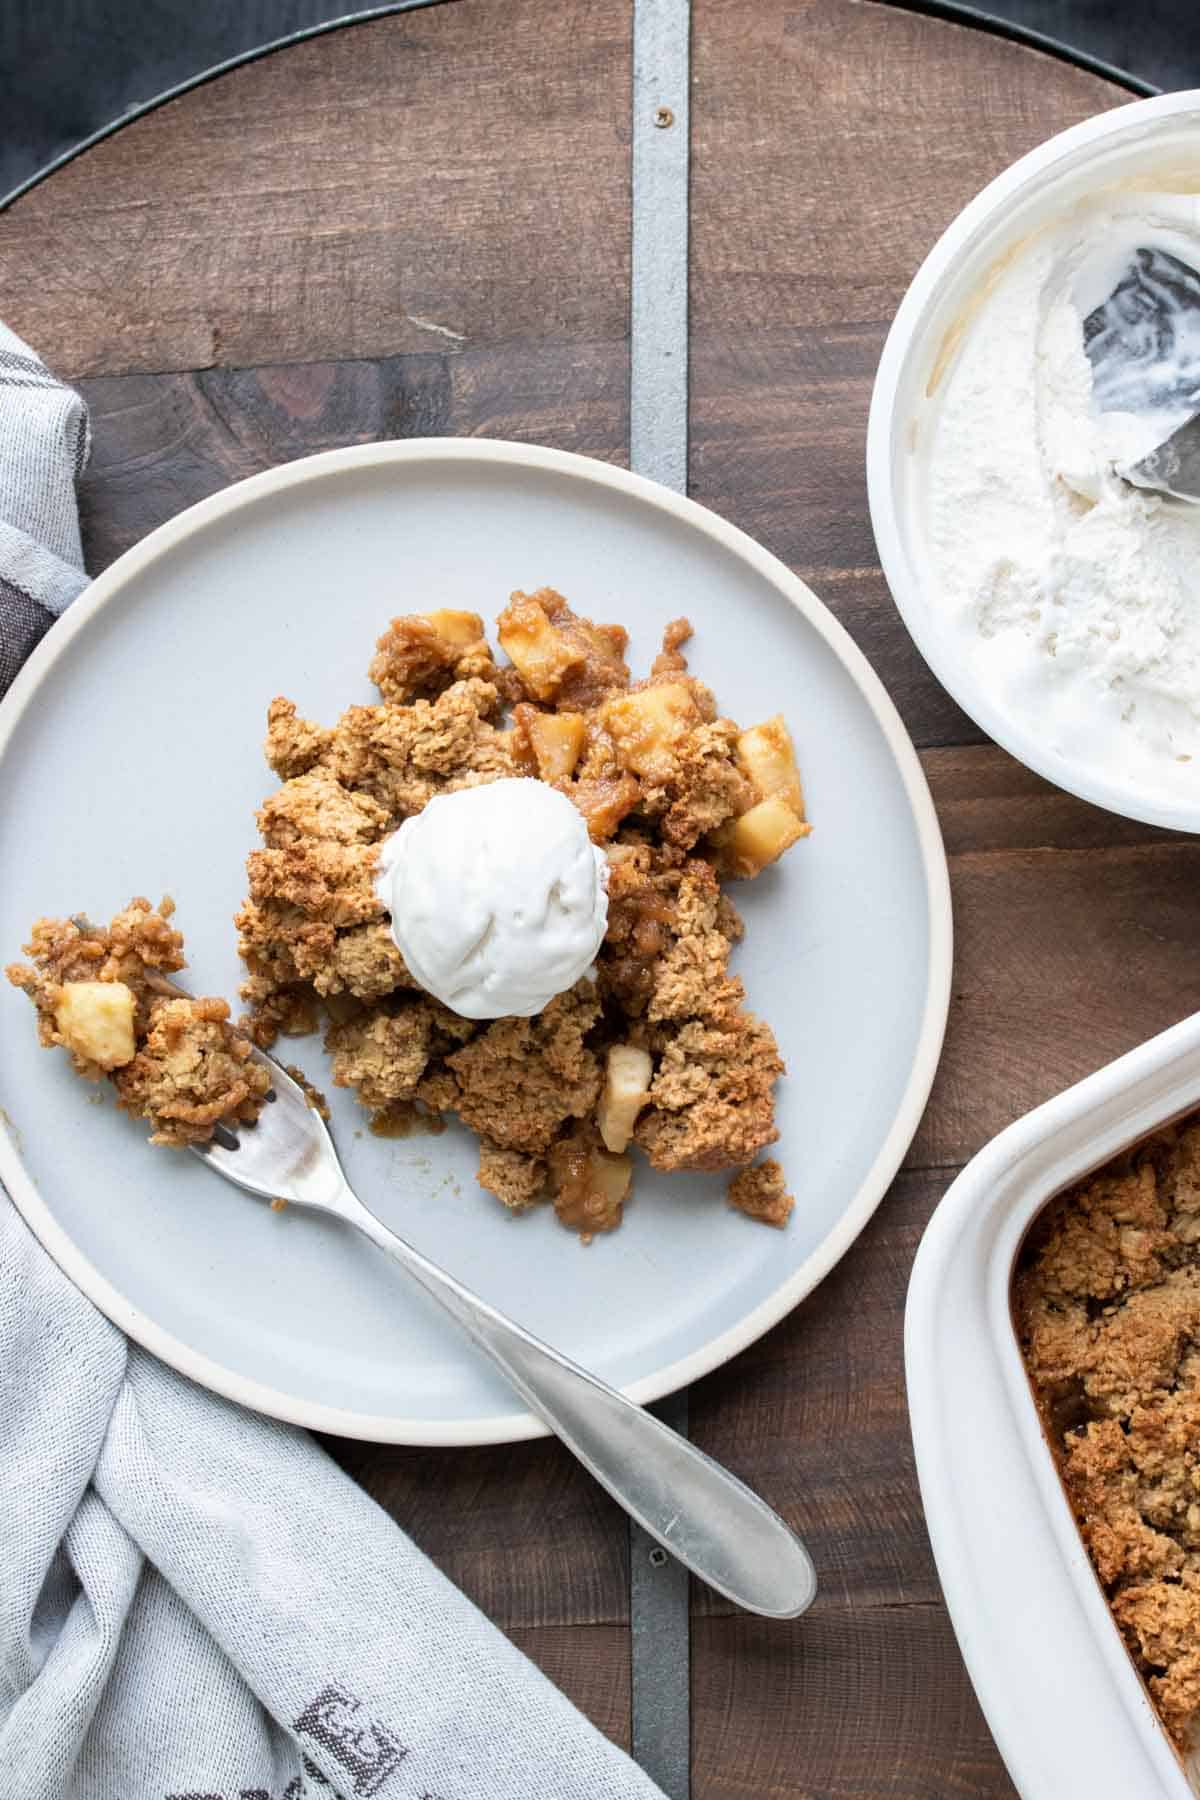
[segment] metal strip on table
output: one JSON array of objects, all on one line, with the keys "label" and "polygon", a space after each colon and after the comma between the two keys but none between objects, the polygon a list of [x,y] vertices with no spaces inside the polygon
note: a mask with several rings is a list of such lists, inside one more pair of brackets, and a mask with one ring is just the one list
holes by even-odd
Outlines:
[{"label": "metal strip on table", "polygon": [[635,0],[633,53],[630,457],[632,469],[681,492],[686,492],[688,435],[688,252],[689,72],[689,0]]},{"label": "metal strip on table", "polygon": [[[630,384],[630,459],[633,470],[686,493],[688,458],[688,208],[690,11],[688,0],[635,0],[633,34],[631,353]],[[631,1711],[633,1757],[672,1800],[690,1800],[690,1636],[688,1572],[635,1526],[630,1526]],[[688,1404],[685,1390],[654,1409],[675,1429],[687,1435]]]},{"label": "metal strip on table", "polygon": [[[634,1759],[672,1800],[690,1800],[690,1632],[688,1571],[631,1522],[630,1531],[631,1709],[631,1746]],[[688,1397],[685,1389],[651,1410],[686,1437],[688,1420]]]}]

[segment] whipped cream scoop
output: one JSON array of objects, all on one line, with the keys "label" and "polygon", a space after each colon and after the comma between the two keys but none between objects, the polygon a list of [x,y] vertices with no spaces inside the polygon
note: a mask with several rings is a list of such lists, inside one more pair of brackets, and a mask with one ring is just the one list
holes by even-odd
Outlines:
[{"label": "whipped cream scoop", "polygon": [[457,1013],[472,1020],[536,1015],[558,994],[572,987],[591,968],[607,927],[607,858],[591,841],[582,815],[564,794],[535,778],[510,778],[437,796],[382,843],[376,891],[390,913],[392,937],[417,983]]},{"label": "whipped cream scoop", "polygon": [[[1194,801],[1200,786],[1200,508],[1131,486],[1113,471],[1142,457],[1200,400],[1200,329],[1182,302],[1172,322],[1151,313],[1149,298],[1126,273],[1123,294],[1112,286],[1134,260],[1143,286],[1172,266],[1200,269],[1200,196],[1114,189],[1097,193],[1064,211],[1013,250],[978,291],[934,400],[933,429],[925,434],[925,528],[938,579],[930,595],[942,616],[943,629],[1000,711],[1027,724],[1056,755],[1104,774],[1149,802]],[[1096,348],[1123,309],[1131,339],[1142,354],[1111,363]],[[1149,391],[1158,395],[1157,411],[1120,410]]]}]

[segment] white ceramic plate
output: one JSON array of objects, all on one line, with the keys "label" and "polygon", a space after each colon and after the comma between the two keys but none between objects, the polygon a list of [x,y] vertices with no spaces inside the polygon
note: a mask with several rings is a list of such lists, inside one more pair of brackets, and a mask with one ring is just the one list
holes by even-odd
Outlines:
[{"label": "white ceramic plate", "polygon": [[[240,977],[231,915],[240,901],[255,809],[274,782],[259,753],[267,701],[282,691],[318,720],[374,696],[364,674],[377,634],[394,613],[435,604],[497,614],[512,587],[558,586],[581,612],[630,626],[632,666],[645,669],[666,620],[685,611],[696,625],[692,668],[715,686],[722,708],[746,723],[783,709],[797,739],[814,835],[777,869],[737,893],[749,928],[735,965],[778,1034],[790,1073],[779,1089],[780,1151],[799,1203],[782,1234],[729,1210],[720,1177],[656,1177],[642,1164],[623,1228],[585,1249],[544,1208],[514,1219],[477,1188],[469,1134],[386,1142],[364,1133],[353,1099],[330,1088],[319,1042],[305,1039],[287,1049],[331,1095],[335,1132],[352,1181],[386,1220],[508,1313],[642,1401],[658,1397],[722,1363],[784,1315],[835,1264],[875,1208],[912,1137],[932,1080],[948,1007],[951,931],[945,854],[919,764],[893,708],[861,654],[808,589],[752,541],[700,507],[618,469],[561,453],[504,443],[448,440],[382,444],[319,455],[252,478],[192,508],[119,559],[48,635],[0,709],[0,953],[15,955],[35,915],[83,910],[104,917],[135,893],[176,897],[195,989],[233,995]],[[132,1337],[210,1388],[279,1417],[359,1438],[414,1443],[509,1441],[543,1432],[457,1333],[383,1258],[332,1222],[270,1210],[211,1176],[189,1155],[145,1148],[142,1131],[35,1045],[28,1002],[6,986],[0,997],[0,1102],[14,1129],[0,1136],[0,1178],[59,1265]]]}]

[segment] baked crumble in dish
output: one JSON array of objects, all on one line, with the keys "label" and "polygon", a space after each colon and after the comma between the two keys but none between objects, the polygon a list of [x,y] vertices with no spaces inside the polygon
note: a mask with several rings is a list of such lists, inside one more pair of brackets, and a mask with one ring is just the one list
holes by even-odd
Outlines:
[{"label": "baked crumble in dish", "polygon": [[1169,1734],[1182,1751],[1193,1747],[1200,1718],[1200,1114],[1146,1140],[1053,1203],[1027,1240],[1015,1282],[1014,1301],[1020,1341],[1043,1421],[1088,1551],[1119,1628]]},{"label": "baked crumble in dish", "polygon": [[108,1076],[123,1110],[150,1123],[152,1143],[181,1147],[210,1139],[216,1126],[252,1122],[260,1111],[271,1079],[245,1032],[231,1023],[229,1003],[219,998],[194,998],[179,992],[169,978],[184,966],[183,938],[171,923],[175,906],[166,898],[155,910],[145,898],[136,898],[104,928],[79,919],[39,919],[24,950],[31,962],[7,967],[8,980],[27,993],[37,1009],[39,1039],[45,1047],[64,1046],[78,1074],[94,1082]]},{"label": "baked crumble in dish", "polygon": [[[721,881],[753,878],[809,832],[791,740],[781,716],[744,730],[719,714],[711,691],[687,670],[688,620],[671,622],[647,680],[630,679],[624,629],[578,617],[558,592],[514,593],[496,625],[506,664],[498,664],[477,614],[444,610],[396,618],[379,640],[369,671],[380,703],[351,706],[331,728],[303,718],[292,700],[279,696],[268,708],[267,761],[282,783],[257,813],[262,846],[248,857],[249,894],[237,917],[250,1031],[258,1044],[323,1027],[335,1084],[351,1088],[381,1133],[453,1113],[480,1137],[479,1183],[515,1212],[549,1197],[561,1221],[587,1238],[617,1225],[633,1179],[632,1144],[660,1171],[745,1170],[776,1137],[772,1091],[784,1068],[771,1027],[744,1006],[744,987],[727,966],[743,927]],[[510,777],[536,777],[571,799],[608,861],[608,925],[595,970],[531,1018],[465,1019],[419,988],[395,943],[376,884],[380,843],[436,796]],[[734,1180],[730,1201],[751,1216],[782,1226],[793,1204],[774,1163]]]}]

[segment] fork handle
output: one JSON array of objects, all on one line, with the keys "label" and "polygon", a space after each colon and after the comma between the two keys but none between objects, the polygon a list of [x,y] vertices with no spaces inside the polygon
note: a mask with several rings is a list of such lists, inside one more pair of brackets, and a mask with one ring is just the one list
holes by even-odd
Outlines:
[{"label": "fork handle", "polygon": [[343,1217],[402,1266],[496,1364],[532,1412],[542,1419],[609,1493],[650,1536],[711,1587],[746,1610],[769,1617],[792,1618],[807,1610],[816,1593],[816,1574],[805,1546],[785,1522],[740,1480],[640,1406],[504,1316],[383,1225],[347,1186],[336,1208]]}]

